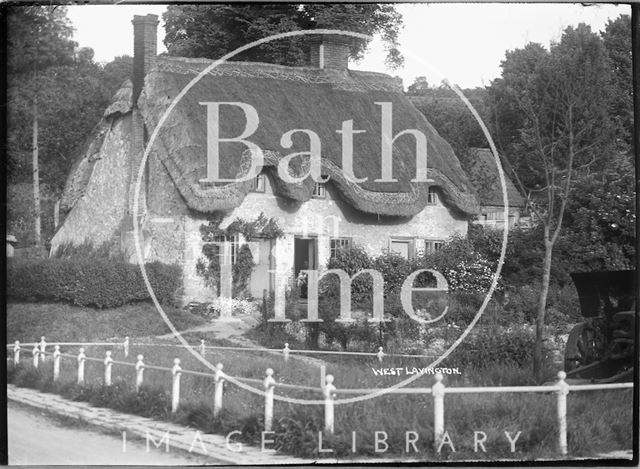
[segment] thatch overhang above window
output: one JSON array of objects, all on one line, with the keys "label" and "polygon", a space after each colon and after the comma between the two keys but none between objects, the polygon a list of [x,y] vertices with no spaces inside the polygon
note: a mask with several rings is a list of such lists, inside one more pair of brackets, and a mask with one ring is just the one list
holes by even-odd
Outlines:
[{"label": "thatch overhang above window", "polygon": [[[372,214],[408,216],[419,213],[427,203],[428,184],[440,187],[445,203],[454,209],[469,215],[477,213],[479,209],[475,193],[449,144],[441,138],[420,112],[404,97],[395,79],[383,74],[350,71],[343,73],[307,68],[296,68],[265,64],[232,62],[219,66],[193,86],[175,107],[162,127],[152,149],[162,161],[190,208],[203,212],[231,209],[239,205],[250,188],[250,182],[228,184],[224,186],[201,185],[199,181],[206,176],[207,112],[202,102],[243,102],[255,107],[260,120],[259,128],[248,138],[267,154],[265,166],[276,175],[275,166],[281,157],[294,152],[309,151],[308,137],[300,134],[294,136],[292,148],[284,149],[280,146],[280,136],[292,129],[311,129],[319,135],[322,145],[323,174],[330,175],[341,196],[358,210]],[[148,129],[153,129],[172,101],[191,80],[212,61],[207,60],[163,58],[147,76],[144,90],[138,103]],[[418,129],[427,136],[429,177],[434,183],[415,183],[415,140],[410,136],[400,136],[393,146],[393,176],[397,182],[375,182],[381,175],[381,107],[375,102],[391,102],[393,107],[393,134],[409,129]],[[337,132],[345,120],[354,120],[354,129],[367,131],[354,135],[354,172],[356,177],[369,179],[361,184],[351,183],[342,174],[342,136]],[[221,177],[233,178],[237,172],[246,147],[238,143],[221,143]],[[238,107],[221,107],[220,134],[224,138],[240,135],[245,125],[245,116]],[[275,177],[277,194],[303,202],[311,197],[313,182],[310,178],[300,184],[289,184]]]}]

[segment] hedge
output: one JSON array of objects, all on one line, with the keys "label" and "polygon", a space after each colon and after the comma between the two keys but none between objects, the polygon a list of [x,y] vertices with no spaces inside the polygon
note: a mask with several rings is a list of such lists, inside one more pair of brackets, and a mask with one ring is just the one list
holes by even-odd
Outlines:
[{"label": "hedge", "polygon": [[[69,302],[76,305],[102,308],[115,307],[134,302],[150,299],[150,295],[145,285],[138,265],[107,259],[26,259],[14,258],[7,261],[7,298],[16,301],[40,301]],[[146,264],[146,271],[156,296],[161,303],[174,304],[178,293],[182,285],[180,266],[154,262]]]}]

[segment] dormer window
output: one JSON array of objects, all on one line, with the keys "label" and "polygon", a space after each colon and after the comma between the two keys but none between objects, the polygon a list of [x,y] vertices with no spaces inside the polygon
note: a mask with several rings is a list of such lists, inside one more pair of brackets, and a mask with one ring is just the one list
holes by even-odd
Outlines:
[{"label": "dormer window", "polygon": [[429,187],[428,191],[427,204],[430,205],[437,205],[439,200],[438,195],[434,187]]},{"label": "dormer window", "polygon": [[[312,196],[315,198],[325,198],[326,196],[326,184],[322,182],[316,182]],[[323,175],[322,174],[321,179],[326,180],[327,176]]]},{"label": "dormer window", "polygon": [[260,192],[264,193],[265,191],[265,187],[266,183],[265,179],[265,175],[266,174],[262,173],[258,175],[253,179],[252,184],[251,191],[254,192]]}]

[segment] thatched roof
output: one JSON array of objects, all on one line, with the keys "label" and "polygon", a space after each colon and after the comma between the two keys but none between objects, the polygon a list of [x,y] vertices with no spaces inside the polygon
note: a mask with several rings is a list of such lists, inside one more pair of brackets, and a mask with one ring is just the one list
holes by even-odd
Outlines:
[{"label": "thatched roof", "polygon": [[[466,169],[470,179],[477,192],[479,200],[481,206],[504,206],[504,203],[501,183],[493,154],[489,148],[470,148],[467,167]],[[525,207],[525,200],[510,178],[505,173],[505,179],[509,206],[520,207]]]},{"label": "thatched roof", "polygon": [[[476,214],[479,208],[474,191],[449,144],[441,138],[420,112],[408,101],[395,79],[379,73],[285,67],[271,64],[232,62],[219,66],[197,83],[182,99],[172,112],[162,128],[152,150],[160,158],[189,207],[202,213],[230,209],[241,203],[249,188],[247,183],[234,183],[221,186],[206,185],[198,182],[206,176],[206,108],[200,102],[241,102],[249,104],[257,110],[260,120],[258,130],[248,138],[266,152],[266,165],[275,176],[275,165],[281,157],[298,151],[308,151],[308,138],[298,134],[291,149],[280,147],[280,136],[292,129],[311,129],[319,135],[322,145],[323,173],[329,175],[343,198],[360,211],[374,214],[406,216],[419,213],[427,203],[428,184],[410,182],[415,176],[415,140],[410,135],[396,139],[393,155],[393,176],[398,182],[375,183],[381,176],[380,135],[380,107],[374,102],[392,102],[394,134],[405,129],[418,129],[427,135],[429,177],[435,181],[432,185],[440,187],[445,203],[465,214]],[[212,63],[208,60],[159,57],[155,68],[148,73],[138,104],[148,129],[152,130],[173,99],[198,73]],[[354,136],[354,172],[357,177],[369,177],[368,181],[359,185],[347,181],[341,174],[342,142],[338,132],[342,121],[354,120],[354,129],[367,131]],[[237,144],[221,144],[221,176],[231,178],[237,173],[245,146]],[[237,136],[244,130],[245,118],[238,108],[222,107],[219,127],[221,136]],[[309,179],[302,184],[292,185],[276,179],[276,191],[281,195],[300,201],[310,199],[314,183]],[[116,104],[109,109],[122,113],[122,106]]]}]

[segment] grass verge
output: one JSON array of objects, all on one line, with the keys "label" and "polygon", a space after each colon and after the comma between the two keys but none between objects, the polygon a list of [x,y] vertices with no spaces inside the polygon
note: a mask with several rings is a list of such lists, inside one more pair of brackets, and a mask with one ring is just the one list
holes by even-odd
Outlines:
[{"label": "grass verge", "polygon": [[[428,461],[475,459],[488,461],[500,459],[531,460],[542,458],[559,458],[556,448],[557,428],[554,393],[521,394],[451,395],[445,397],[445,421],[452,443],[437,453],[433,448],[433,403],[430,395],[387,395],[350,404],[336,405],[335,435],[323,435],[323,448],[333,449],[331,453],[320,453],[318,433],[324,429],[323,406],[293,404],[277,400],[275,404],[274,437],[276,449],[291,455],[314,458],[335,457],[418,459]],[[264,422],[264,398],[227,382],[224,389],[223,411],[214,418],[212,404],[214,384],[211,378],[183,374],[181,384],[181,406],[176,414],[170,412],[171,373],[164,371],[145,369],[143,388],[137,393],[133,387],[136,371],[131,367],[113,366],[114,385],[107,387],[102,385],[103,364],[96,362],[86,362],[86,385],[75,385],[77,363],[69,357],[61,361],[61,381],[53,383],[51,358],[34,371],[26,355],[18,368],[9,365],[8,382],[39,389],[127,413],[168,420],[210,433],[241,432],[240,441],[259,445]],[[632,447],[632,390],[571,393],[568,400],[569,449],[571,457],[584,457]],[[276,356],[224,350],[207,353],[207,357],[212,363],[223,362],[229,375],[262,378],[267,367],[273,368],[278,382],[319,385],[319,371],[306,363],[291,360],[286,364]],[[373,377],[369,363],[363,360],[360,364],[354,359],[344,364],[331,363],[327,370],[336,376],[335,384],[342,388],[389,386],[391,377]],[[184,369],[201,370],[207,369],[185,350],[159,346],[134,346],[127,361],[133,362],[136,354],[143,353],[147,364],[170,366],[174,357],[180,357]],[[504,368],[465,370],[463,377],[446,377],[445,385],[452,386],[458,378],[468,385],[499,385],[522,378],[527,371]],[[318,392],[279,390],[275,394],[303,399],[320,399]],[[486,434],[485,452],[474,446],[474,431]],[[90,346],[86,351],[88,357],[104,357],[104,348]],[[513,454],[505,432],[513,438],[521,431]],[[432,386],[433,378],[424,376],[416,382],[423,386]],[[115,351],[114,359],[123,360],[122,351]],[[356,435],[356,452],[352,451],[353,431]],[[407,438],[414,439],[417,434],[416,445],[407,445]],[[378,439],[386,442],[376,444],[376,431]]]},{"label": "grass verge", "polygon": [[[141,302],[115,308],[95,309],[59,303],[7,303],[7,340],[11,342],[17,340],[30,342],[39,340],[41,336],[58,341],[98,341],[116,337],[160,335],[171,332],[151,302]],[[203,325],[206,320],[180,309],[166,307],[165,310],[176,328],[180,330]]]}]

